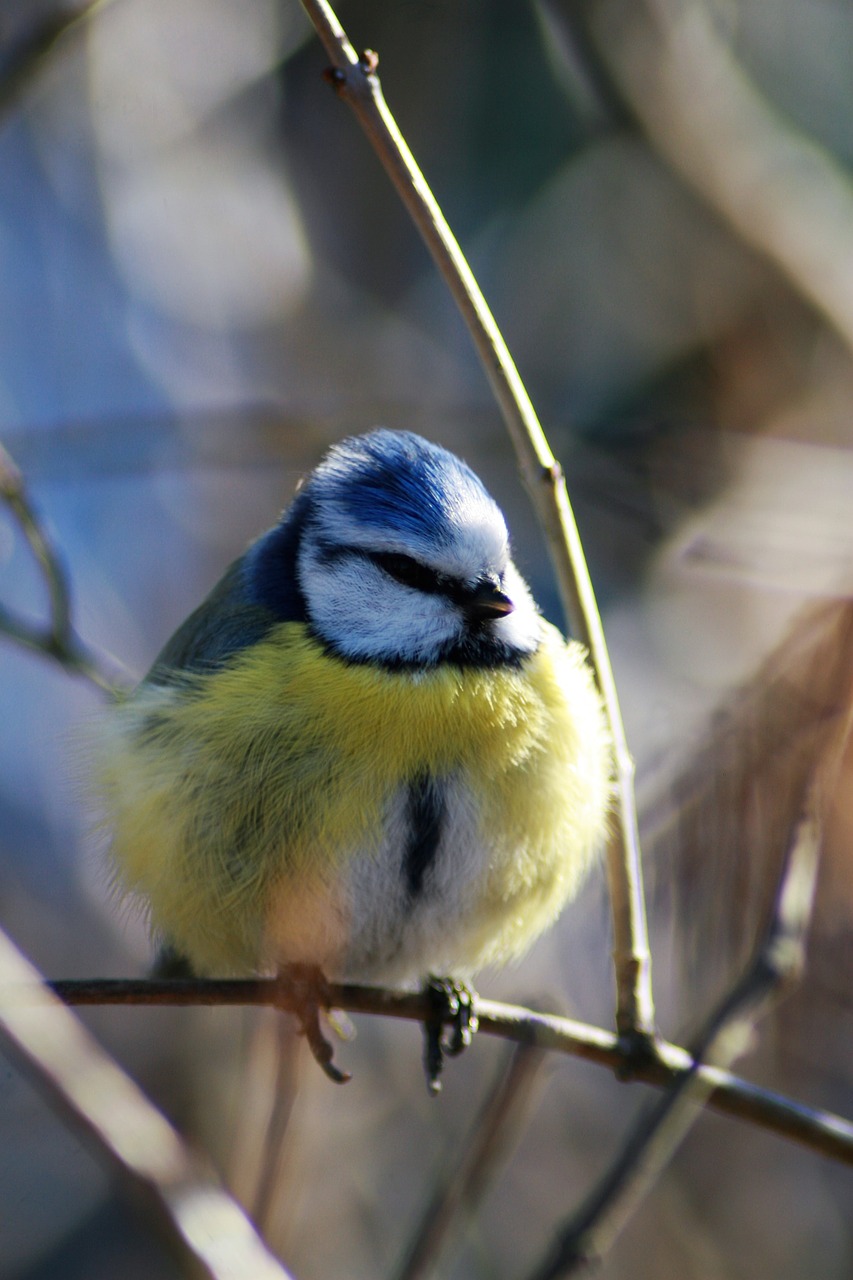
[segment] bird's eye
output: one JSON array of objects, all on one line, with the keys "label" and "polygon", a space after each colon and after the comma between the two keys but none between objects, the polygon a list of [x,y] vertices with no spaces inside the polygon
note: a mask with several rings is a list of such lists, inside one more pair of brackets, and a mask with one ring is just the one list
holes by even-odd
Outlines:
[{"label": "bird's eye", "polygon": [[436,593],[443,590],[444,586],[441,576],[434,570],[411,557],[401,553],[373,552],[370,558],[386,573],[401,584],[423,592]]}]

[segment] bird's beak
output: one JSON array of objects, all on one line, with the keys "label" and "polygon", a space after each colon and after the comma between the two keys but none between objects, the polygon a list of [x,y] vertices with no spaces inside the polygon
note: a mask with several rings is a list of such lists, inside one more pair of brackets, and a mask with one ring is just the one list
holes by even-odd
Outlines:
[{"label": "bird's beak", "polygon": [[514,611],[515,606],[513,601],[500,588],[496,581],[483,579],[466,599],[464,608],[466,615],[473,620],[483,620],[503,617]]}]

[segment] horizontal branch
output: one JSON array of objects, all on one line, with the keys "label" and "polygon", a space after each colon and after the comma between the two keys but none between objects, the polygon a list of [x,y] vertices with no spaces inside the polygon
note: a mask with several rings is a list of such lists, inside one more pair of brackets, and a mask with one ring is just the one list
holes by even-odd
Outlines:
[{"label": "horizontal branch", "polygon": [[[646,1060],[638,1063],[631,1047],[612,1032],[557,1015],[534,1012],[526,1008],[477,998],[476,1009],[481,1033],[576,1056],[612,1069],[619,1077],[664,1087],[692,1067],[692,1058],[686,1049],[658,1040]],[[77,1005],[135,1004],[171,1006],[273,1006],[296,1013],[299,995],[289,991],[285,978],[260,979],[120,979],[60,980],[47,984],[65,1003]],[[753,1084],[725,1070],[702,1065],[697,1077],[708,1091],[707,1105],[718,1111],[751,1122],[844,1163],[853,1165],[853,1123],[836,1115],[798,1103],[780,1094]],[[351,1013],[373,1014],[420,1022],[431,1012],[426,997],[418,992],[399,992],[353,984],[328,984],[330,1006]]]}]

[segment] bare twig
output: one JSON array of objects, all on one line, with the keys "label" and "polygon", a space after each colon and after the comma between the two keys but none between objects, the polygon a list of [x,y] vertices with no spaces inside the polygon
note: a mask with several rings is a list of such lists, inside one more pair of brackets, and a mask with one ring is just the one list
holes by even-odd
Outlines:
[{"label": "bare twig", "polygon": [[[708,1105],[718,1111],[749,1121],[845,1163],[853,1164],[853,1123],[835,1115],[803,1105],[745,1081],[720,1068],[703,1065],[697,1071],[709,1091]],[[261,1005],[288,1008],[287,983],[283,976],[272,979],[134,979],[62,980],[48,984],[60,998],[72,1004],[220,1005]],[[606,1066],[622,1077],[632,1062],[629,1047],[614,1033],[559,1016],[478,998],[475,1003],[480,1033],[569,1054]],[[400,992],[351,984],[328,984],[331,1007],[349,1012],[387,1016],[422,1023],[430,1008],[422,993]],[[635,1080],[666,1087],[690,1068],[694,1059],[685,1049],[659,1041],[653,1053],[631,1073]],[[293,1011],[299,1006],[294,996]]]},{"label": "bare twig", "polygon": [[463,1214],[468,1217],[476,1206],[493,1174],[515,1137],[522,1119],[529,1109],[546,1058],[544,1052],[525,1044],[519,1044],[501,1070],[498,1078],[475,1121],[469,1139],[459,1144],[460,1154],[450,1169],[443,1173],[397,1273],[398,1280],[421,1280],[435,1269],[439,1254],[452,1228]]},{"label": "bare twig", "polygon": [[[21,472],[4,448],[0,444],[0,498],[15,519],[35,558],[48,594],[50,614],[49,625],[42,626],[21,618],[0,604],[0,632],[16,643],[55,661],[71,674],[82,676],[113,696],[124,673],[120,663],[109,655],[97,653],[80,639],[72,625],[69,587],[64,565],[29,496]],[[112,678],[105,673],[108,666],[116,673]]]},{"label": "bare twig", "polygon": [[327,0],[301,0],[333,65],[328,77],[341,97],[351,106],[427,246],[466,323],[500,407],[518,456],[521,472],[548,540],[562,597],[573,632],[588,648],[607,711],[614,745],[619,821],[608,847],[608,874],[613,918],[617,1000],[617,1026],[621,1034],[646,1040],[655,1031],[650,958],[642,883],[632,765],[600,618],[560,465],[554,457],[508,349],[463,254],[387,106],[376,73],[378,58],[369,51],[359,58]]},{"label": "bare twig", "polygon": [[6,936],[0,932],[0,1042],[69,1127],[77,1133],[90,1151],[124,1182],[146,1206],[188,1274],[219,1280],[286,1280],[286,1272],[265,1248],[241,1209],[231,1200],[196,1156],[192,1156],[174,1130],[128,1077],[104,1054],[73,1015],[50,993]]}]

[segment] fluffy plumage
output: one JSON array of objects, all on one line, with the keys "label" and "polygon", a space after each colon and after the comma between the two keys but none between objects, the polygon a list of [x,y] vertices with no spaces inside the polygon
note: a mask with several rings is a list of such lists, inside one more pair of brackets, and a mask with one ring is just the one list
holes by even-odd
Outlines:
[{"label": "fluffy plumage", "polygon": [[472,471],[452,454],[409,433],[378,431],[336,445],[308,479],[279,523],[253,545],[166,645],[147,678],[113,715],[105,736],[99,772],[119,881],[147,901],[154,927],[202,973],[266,970],[293,959],[321,964],[331,976],[407,981],[435,971],[463,977],[521,954],[574,893],[601,845],[610,790],[610,754],[599,700],[581,650],[542,620],[510,558],[504,517]]}]

